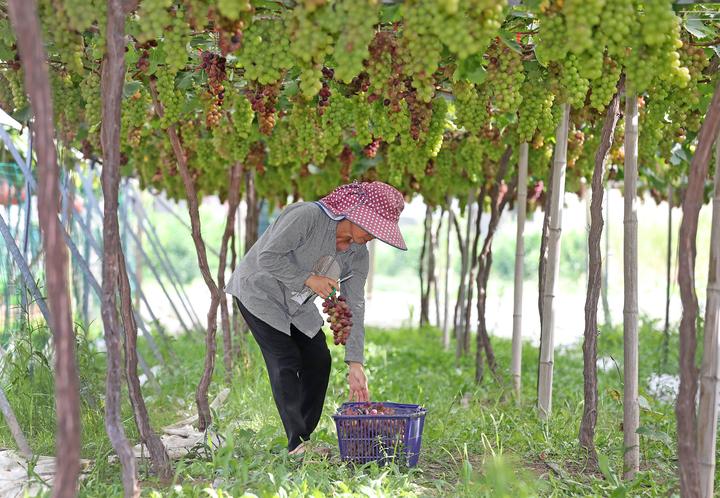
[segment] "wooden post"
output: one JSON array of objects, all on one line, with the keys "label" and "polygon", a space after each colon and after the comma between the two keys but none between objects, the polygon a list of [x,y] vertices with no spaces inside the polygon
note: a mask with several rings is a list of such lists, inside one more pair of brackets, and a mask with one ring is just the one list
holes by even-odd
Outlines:
[{"label": "wooden post", "polygon": [[639,436],[636,432],[639,426],[638,375],[638,282],[637,265],[638,261],[637,238],[637,187],[638,169],[637,165],[638,127],[638,115],[637,94],[627,93],[625,99],[625,126],[624,201],[624,312],[623,328],[624,332],[624,406],[623,428],[624,438],[624,477],[628,480],[632,480],[639,469],[640,456],[639,445]]},{"label": "wooden post", "polygon": [[669,331],[670,299],[672,278],[671,274],[672,270],[672,228],[673,188],[671,184],[668,188],[668,220],[667,241],[666,264],[666,291],[665,314],[665,319],[661,363],[661,371],[667,367],[669,348]]},{"label": "wooden post", "polygon": [[542,320],[538,388],[538,405],[539,417],[545,421],[550,415],[552,406],[552,392],[554,349],[554,323],[556,307],[555,296],[559,271],[563,201],[565,189],[565,177],[567,162],[567,149],[570,106],[567,102],[563,106],[563,115],[556,131],[556,141],[552,175],[553,180],[550,213],[548,243],[548,256],[546,266],[546,278],[543,293],[543,316]]},{"label": "wooden post", "polygon": [[715,174],[710,246],[710,252],[704,330],[704,345],[700,379],[700,399],[698,417],[698,456],[700,476],[700,491],[703,498],[713,497],[715,467],[718,409],[718,385],[720,377],[720,339],[719,335],[720,323],[720,140],[716,140]]},{"label": "wooden post", "polygon": [[517,209],[517,219],[516,242],[514,277],[514,302],[511,371],[516,400],[520,401],[521,387],[522,334],[522,312],[524,259],[524,227],[526,215],[527,193],[528,153],[528,143],[524,142],[520,144],[518,174],[517,197],[516,205]]}]

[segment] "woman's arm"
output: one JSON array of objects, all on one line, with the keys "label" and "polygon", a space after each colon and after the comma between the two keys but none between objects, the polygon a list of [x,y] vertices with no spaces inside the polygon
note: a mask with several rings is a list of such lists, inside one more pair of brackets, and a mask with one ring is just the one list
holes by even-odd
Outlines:
[{"label": "woman's arm", "polygon": [[354,276],[342,284],[341,290],[342,294],[346,296],[347,301],[353,314],[352,319],[353,325],[346,345],[345,362],[349,364],[354,363],[358,363],[362,365],[364,362],[364,337],[365,333],[364,324],[364,316],[365,306],[364,289],[369,268],[369,254],[366,245],[361,245],[356,247],[350,269]]}]

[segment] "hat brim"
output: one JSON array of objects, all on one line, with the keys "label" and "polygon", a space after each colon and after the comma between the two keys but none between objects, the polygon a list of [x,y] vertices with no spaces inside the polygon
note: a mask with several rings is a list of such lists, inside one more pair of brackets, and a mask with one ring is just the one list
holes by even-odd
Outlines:
[{"label": "hat brim", "polygon": [[367,205],[361,205],[346,215],[347,219],[366,231],[377,239],[400,250],[407,251],[407,246],[397,223],[388,220],[381,216]]}]

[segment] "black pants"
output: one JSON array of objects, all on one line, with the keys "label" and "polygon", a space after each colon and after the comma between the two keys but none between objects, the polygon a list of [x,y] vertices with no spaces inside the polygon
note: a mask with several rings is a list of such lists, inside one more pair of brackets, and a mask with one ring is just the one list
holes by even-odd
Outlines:
[{"label": "black pants", "polygon": [[273,396],[288,438],[288,450],[292,450],[300,444],[302,440],[308,440],[320,420],[326,394],[331,366],[331,358],[324,333],[321,329],[311,340],[292,324],[290,337],[251,314],[236,297],[236,303],[261,350],[266,364]]}]

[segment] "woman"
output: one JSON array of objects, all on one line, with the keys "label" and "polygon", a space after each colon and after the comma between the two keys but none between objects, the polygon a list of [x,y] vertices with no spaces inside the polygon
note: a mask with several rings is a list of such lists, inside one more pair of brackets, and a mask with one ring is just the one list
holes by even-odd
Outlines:
[{"label": "woman", "polygon": [[225,289],[235,300],[263,354],[274,399],[288,438],[288,449],[291,454],[301,454],[320,419],[329,379],[331,358],[322,327],[323,321],[311,297],[328,297],[334,289],[341,289],[337,281],[351,275],[342,285],[341,293],[345,296],[353,315],[353,324],[346,346],[345,361],[349,369],[348,380],[351,400],[369,401],[368,385],[364,370],[364,288],[369,266],[368,252],[365,244],[375,238],[402,250],[407,249],[398,226],[399,217],[404,207],[403,195],[394,188],[381,182],[355,183],[338,188],[318,202],[300,202],[288,206],[258,240],[236,268]]}]

